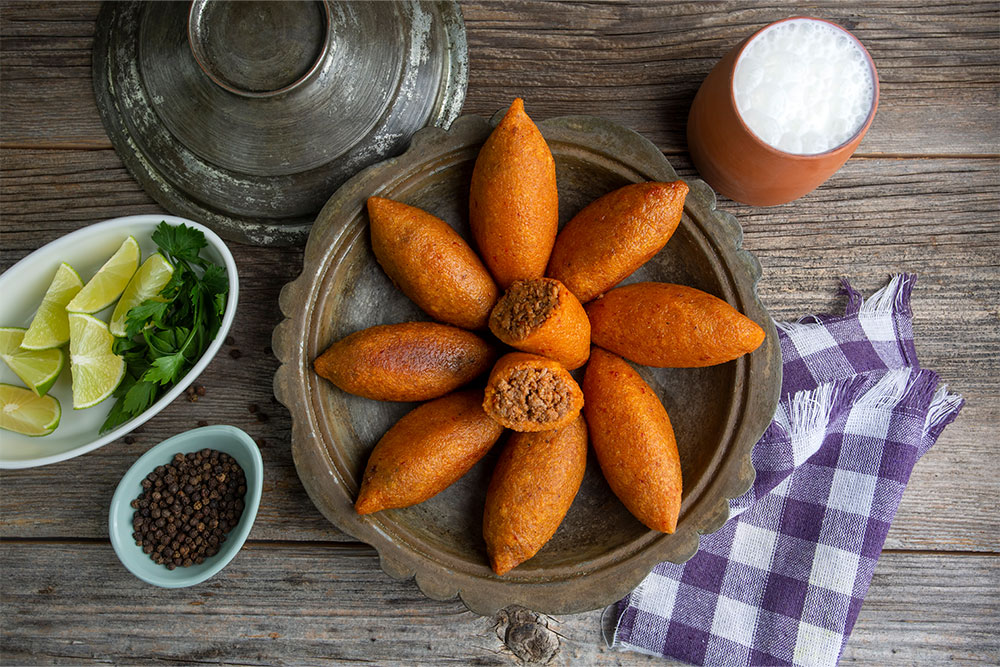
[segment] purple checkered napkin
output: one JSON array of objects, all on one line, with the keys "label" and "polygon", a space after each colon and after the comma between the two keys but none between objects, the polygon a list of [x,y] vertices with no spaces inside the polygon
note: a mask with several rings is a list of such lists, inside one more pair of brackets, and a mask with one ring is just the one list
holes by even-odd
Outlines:
[{"label": "purple checkered napkin", "polygon": [[613,645],[704,665],[835,665],[857,618],[883,544],[913,466],[959,412],[963,399],[938,386],[937,374],[918,367],[913,341],[909,303],[914,276],[898,275],[866,301],[844,281],[848,302],[844,316],[810,316],[796,323],[778,323],[783,362],[782,398],[773,421],[752,452],[757,477],[749,492],[729,502],[731,519],[719,532],[701,537],[699,552],[685,564],[661,563],[616,609],[618,618]]}]

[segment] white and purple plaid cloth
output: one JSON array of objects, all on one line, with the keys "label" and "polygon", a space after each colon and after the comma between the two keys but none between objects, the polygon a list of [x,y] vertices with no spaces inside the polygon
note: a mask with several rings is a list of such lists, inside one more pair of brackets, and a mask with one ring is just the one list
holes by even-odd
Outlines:
[{"label": "white and purple plaid cloth", "polygon": [[799,322],[778,325],[783,361],[782,398],[773,422],[752,452],[757,478],[748,493],[729,502],[731,519],[719,532],[701,537],[699,552],[684,564],[661,563],[618,607],[614,645],[692,663],[710,665],[835,665],[857,618],[883,544],[914,464],[960,411],[962,399],[939,386],[936,373],[918,367],[913,340],[909,302],[914,276],[898,275],[866,301],[844,281],[848,302],[844,316],[811,316]]}]

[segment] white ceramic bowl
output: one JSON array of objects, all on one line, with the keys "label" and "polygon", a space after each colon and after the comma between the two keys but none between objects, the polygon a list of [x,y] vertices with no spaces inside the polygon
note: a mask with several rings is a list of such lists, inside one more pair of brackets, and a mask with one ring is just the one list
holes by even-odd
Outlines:
[{"label": "white ceramic bowl", "polygon": [[[117,218],[90,225],[60,238],[31,253],[0,276],[0,326],[28,327],[31,320],[60,262],[69,263],[87,282],[129,235],[134,235],[142,250],[144,260],[157,249],[150,236],[161,220],[173,225],[182,224],[202,230],[208,243],[204,255],[226,268],[230,286],[224,317],[218,335],[192,369],[150,408],[128,422],[104,434],[99,432],[114,402],[111,398],[91,408],[73,410],[69,363],[49,393],[59,400],[62,410],[61,422],[52,434],[42,437],[27,437],[7,431],[0,431],[0,468],[26,468],[63,461],[96,449],[123,436],[146,422],[167,406],[197,378],[218,352],[233,322],[238,300],[238,278],[235,261],[223,240],[205,226],[179,217],[155,214]],[[24,384],[0,361],[0,382],[20,385]],[[112,306],[95,315],[107,322],[113,310]]]}]

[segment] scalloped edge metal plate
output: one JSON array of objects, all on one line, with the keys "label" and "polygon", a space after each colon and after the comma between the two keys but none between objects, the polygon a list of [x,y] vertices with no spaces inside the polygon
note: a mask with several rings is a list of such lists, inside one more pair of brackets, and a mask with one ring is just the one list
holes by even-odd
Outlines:
[{"label": "scalloped edge metal plate", "polygon": [[[693,224],[714,244],[728,270],[729,284],[724,286],[733,305],[764,328],[767,335],[760,349],[736,362],[747,365],[742,388],[745,409],[736,428],[733,453],[719,465],[719,472],[672,536],[652,531],[630,558],[564,580],[540,582],[516,582],[489,575],[478,576],[462,571],[394,539],[393,532],[373,517],[361,517],[354,512],[352,499],[338,477],[326,447],[336,444],[322,442],[310,392],[311,360],[308,347],[311,313],[324,272],[335,260],[348,229],[335,227],[336,213],[350,202],[353,206],[378,190],[408,176],[426,151],[486,139],[493,125],[479,116],[462,116],[446,131],[430,127],[417,133],[405,154],[368,168],[343,185],[321,211],[306,247],[301,275],[283,288],[279,304],[286,319],[275,328],[271,344],[281,364],[274,377],[274,394],[292,413],[292,452],[300,479],[317,508],[340,530],[377,548],[383,570],[399,580],[414,577],[421,590],[431,598],[442,600],[460,596],[469,609],[485,616],[514,603],[552,614],[575,613],[604,607],[626,596],[660,561],[684,562],[696,553],[700,535],[716,531],[729,519],[728,500],[744,493],[753,483],[752,448],[770,423],[777,405],[781,383],[781,360],[776,327],[756,294],[762,266],[750,252],[742,249],[742,229],[733,216],[716,210],[716,196],[709,186],[700,180],[691,181],[682,224]],[[584,116],[568,116],[545,120],[537,124],[548,141],[585,139],[587,149],[618,157],[627,149],[630,158],[622,159],[651,180],[672,181],[678,177],[660,150],[642,136],[609,120]],[[340,501],[330,501],[331,484]]]}]

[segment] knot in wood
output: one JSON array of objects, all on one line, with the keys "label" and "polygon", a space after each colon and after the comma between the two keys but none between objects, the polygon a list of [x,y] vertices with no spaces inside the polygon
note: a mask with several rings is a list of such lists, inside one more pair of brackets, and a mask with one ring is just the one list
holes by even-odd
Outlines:
[{"label": "knot in wood", "polygon": [[494,619],[497,636],[502,639],[509,650],[523,663],[534,664],[546,664],[552,660],[559,651],[558,635],[548,628],[547,618],[519,605],[512,605],[500,611]]}]

